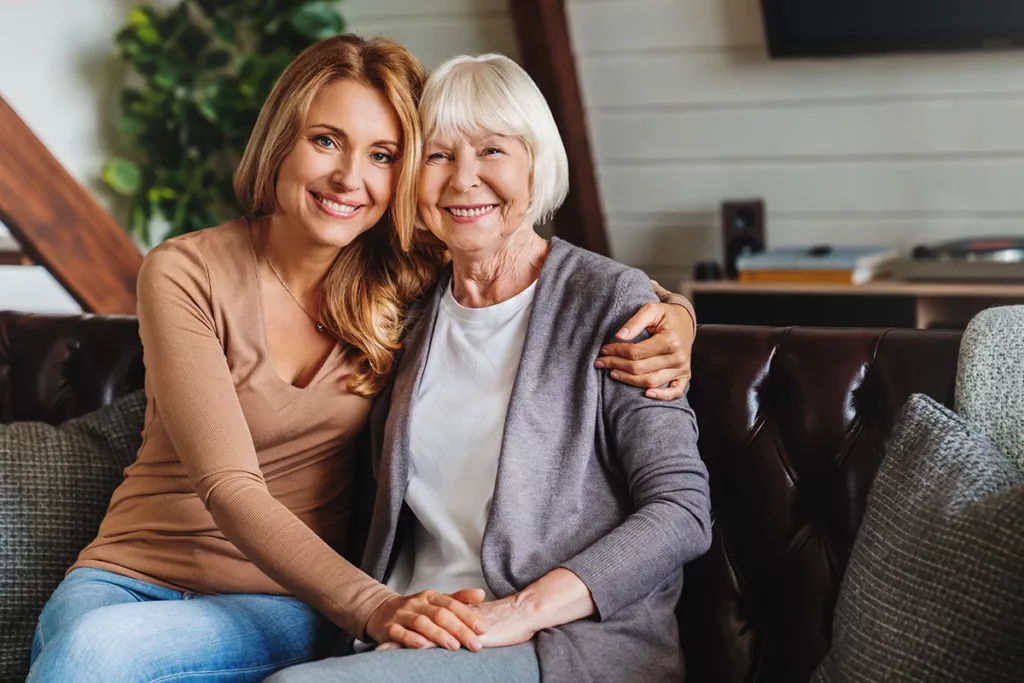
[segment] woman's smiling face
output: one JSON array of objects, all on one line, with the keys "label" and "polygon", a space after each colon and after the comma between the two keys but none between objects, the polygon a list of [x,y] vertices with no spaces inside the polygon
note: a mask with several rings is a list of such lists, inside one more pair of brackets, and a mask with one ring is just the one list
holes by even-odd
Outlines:
[{"label": "woman's smiling face", "polygon": [[392,200],[398,175],[397,160],[401,151],[401,129],[395,112],[381,93],[363,84],[349,80],[340,80],[327,85],[318,93],[308,111],[295,144],[281,165],[276,180],[278,211],[298,233],[317,245],[341,248],[378,223]]},{"label": "woman's smiling face", "polygon": [[523,228],[532,229],[526,218],[531,198],[532,159],[524,144],[518,137],[487,133],[475,136],[446,139],[438,137],[427,141],[418,186],[418,201],[420,216],[428,228],[453,251],[468,252],[495,251],[514,233]]}]

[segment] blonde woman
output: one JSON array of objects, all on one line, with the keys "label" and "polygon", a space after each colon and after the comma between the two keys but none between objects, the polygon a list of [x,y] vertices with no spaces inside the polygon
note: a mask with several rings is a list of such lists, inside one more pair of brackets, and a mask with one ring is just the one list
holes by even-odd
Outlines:
[{"label": "blonde woman", "polygon": [[453,258],[408,337],[394,383],[389,413],[374,411],[370,428],[378,435],[372,458],[379,485],[362,568],[399,594],[433,589],[441,594],[459,591],[484,629],[477,652],[449,652],[421,643],[418,650],[404,649],[399,630],[375,651],[297,666],[275,674],[267,683],[630,683],[671,683],[684,677],[675,613],[683,582],[683,565],[705,553],[711,543],[709,476],[697,450],[696,421],[685,397],[660,402],[590,366],[599,348],[614,336],[637,307],[655,301],[649,282],[642,273],[559,240],[544,241],[533,228],[557,210],[568,190],[568,163],[558,130],[542,95],[527,74],[506,56],[450,59],[429,77],[420,106],[426,146],[419,184],[419,214],[432,233],[446,244]]},{"label": "blonde woman", "polygon": [[339,627],[359,637],[383,640],[398,629],[435,643],[470,642],[474,620],[468,606],[449,596],[429,593],[401,597],[352,565],[337,551],[346,549],[352,517],[356,440],[365,427],[372,400],[389,379],[402,339],[406,305],[433,287],[444,254],[414,245],[415,184],[422,144],[416,109],[425,74],[413,55],[394,42],[342,36],[311,46],[286,69],[263,107],[235,178],[236,192],[248,217],[163,243],[146,257],[139,279],[139,319],[146,369],[147,410],[143,446],[113,497],[96,539],[83,551],[42,612],[35,636],[30,681],[256,681],[284,666],[312,659],[319,644]]}]

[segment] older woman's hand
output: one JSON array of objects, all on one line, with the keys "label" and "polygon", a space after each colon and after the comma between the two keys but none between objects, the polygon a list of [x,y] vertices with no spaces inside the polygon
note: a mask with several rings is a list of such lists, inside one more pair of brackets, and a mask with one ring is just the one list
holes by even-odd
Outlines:
[{"label": "older woman's hand", "polygon": [[[393,596],[374,611],[366,625],[367,635],[378,643],[399,645],[406,648],[421,649],[440,647],[451,650],[457,650],[463,646],[476,652],[482,648],[479,638],[486,630],[482,625],[480,616],[474,613],[467,603],[473,600],[462,595],[451,596],[428,590],[409,596]],[[477,602],[483,598],[481,590]]]},{"label": "older woman's hand", "polygon": [[483,646],[488,648],[512,646],[527,642],[536,634],[539,625],[533,612],[533,608],[526,605],[519,594],[502,599],[482,603],[472,608],[487,629],[487,633],[481,636],[480,640]]},{"label": "older woman's hand", "polygon": [[479,638],[484,647],[502,647],[516,645],[529,641],[537,632],[588,617],[595,612],[596,607],[588,587],[577,575],[567,569],[559,567],[549,572],[521,591],[502,599],[473,605],[469,608],[480,618],[480,623],[487,631]]},{"label": "older woman's hand", "polygon": [[[547,573],[521,591],[502,599],[484,602],[483,590],[464,590],[446,596],[462,603],[477,619],[477,629],[481,634],[479,641],[482,646],[487,648],[517,645],[532,639],[537,632],[588,617],[595,612],[596,607],[588,587],[578,576],[568,569],[560,567]],[[392,642],[382,643],[378,650],[388,650],[407,646],[397,638]]]},{"label": "older woman's hand", "polygon": [[682,396],[691,377],[690,356],[695,334],[694,320],[686,307],[674,304],[651,303],[643,305],[615,336],[624,341],[637,337],[644,329],[652,335],[649,339],[636,343],[614,343],[603,346],[594,367],[611,370],[611,377],[620,382],[648,389],[646,396],[661,400],[673,400]]}]

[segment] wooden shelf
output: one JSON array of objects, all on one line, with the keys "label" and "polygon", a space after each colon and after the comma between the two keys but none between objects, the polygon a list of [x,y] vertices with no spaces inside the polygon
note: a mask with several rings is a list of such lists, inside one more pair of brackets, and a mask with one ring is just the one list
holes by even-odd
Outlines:
[{"label": "wooden shelf", "polygon": [[1024,298],[1024,284],[940,283],[896,281],[879,281],[857,285],[797,283],[756,283],[728,281],[698,282],[688,280],[680,286],[684,292],[703,292],[755,294],[760,293],[855,295],[902,296],[956,298],[997,297]]},{"label": "wooden shelf", "polygon": [[26,255],[19,251],[6,251],[0,250],[0,266],[28,266],[33,265],[32,261]]},{"label": "wooden shelf", "polygon": [[705,322],[743,323],[780,325],[801,324],[821,324],[846,326],[965,327],[974,315],[991,306],[1024,304],[1024,283],[954,283],[891,281],[879,281],[858,285],[798,283],[762,283],[727,281],[684,281],[679,288],[694,303],[699,319]]}]

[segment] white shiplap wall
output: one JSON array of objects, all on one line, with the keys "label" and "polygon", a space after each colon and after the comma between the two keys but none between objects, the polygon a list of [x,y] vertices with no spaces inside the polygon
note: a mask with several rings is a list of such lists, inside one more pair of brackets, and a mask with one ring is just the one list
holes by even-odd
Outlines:
[{"label": "white shiplap wall", "polygon": [[409,48],[429,69],[450,56],[465,53],[473,54],[496,51],[515,56],[516,51],[513,27],[507,11],[507,2],[515,0],[344,0],[339,5],[349,25],[347,29],[365,36],[384,35],[391,37]]},{"label": "white shiplap wall", "polygon": [[761,196],[767,200],[770,244],[879,242],[907,248],[916,243],[969,234],[1002,233],[1024,234],[1024,52],[889,56],[836,60],[773,61],[766,58],[758,0],[569,0],[570,21],[614,256],[657,273],[688,272],[691,262],[720,256],[717,208],[723,198]]}]

